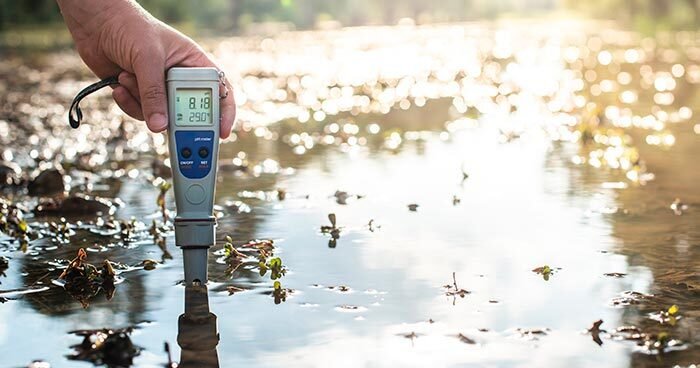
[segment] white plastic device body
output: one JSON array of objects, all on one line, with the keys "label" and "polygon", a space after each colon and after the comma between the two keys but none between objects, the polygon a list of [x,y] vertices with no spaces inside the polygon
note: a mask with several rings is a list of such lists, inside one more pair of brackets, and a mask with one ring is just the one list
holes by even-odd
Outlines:
[{"label": "white plastic device body", "polygon": [[183,249],[183,261],[185,281],[188,286],[196,282],[207,283],[207,268],[209,248],[215,244],[215,234],[216,220],[212,213],[216,186],[219,145],[220,115],[219,100],[219,71],[213,68],[175,67],[168,70],[167,80],[169,128],[168,132],[170,157],[177,211],[175,222],[176,245]]}]

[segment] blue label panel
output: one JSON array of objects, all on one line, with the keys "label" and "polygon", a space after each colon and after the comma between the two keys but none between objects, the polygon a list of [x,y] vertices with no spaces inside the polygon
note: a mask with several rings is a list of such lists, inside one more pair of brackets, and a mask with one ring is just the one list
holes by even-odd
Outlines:
[{"label": "blue label panel", "polygon": [[190,179],[201,179],[208,175],[212,166],[214,132],[210,130],[204,130],[202,131],[176,131],[175,134],[179,170],[184,176]]}]

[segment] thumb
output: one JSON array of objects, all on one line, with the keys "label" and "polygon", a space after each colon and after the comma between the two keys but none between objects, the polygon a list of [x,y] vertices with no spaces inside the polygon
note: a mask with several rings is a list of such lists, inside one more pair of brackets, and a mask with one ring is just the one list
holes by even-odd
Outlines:
[{"label": "thumb", "polygon": [[144,118],[149,129],[154,132],[160,132],[166,129],[168,125],[167,114],[167,98],[165,82],[165,67],[163,58],[145,57],[134,64],[134,70],[138,84],[140,99]]}]

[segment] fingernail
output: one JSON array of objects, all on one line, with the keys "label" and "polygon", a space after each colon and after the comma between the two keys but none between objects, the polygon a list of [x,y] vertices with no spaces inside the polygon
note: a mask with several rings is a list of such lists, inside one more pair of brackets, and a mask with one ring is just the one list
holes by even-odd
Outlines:
[{"label": "fingernail", "polygon": [[156,113],[151,115],[148,121],[148,126],[151,131],[156,132],[160,132],[166,129],[168,124],[167,120],[164,114],[158,113]]}]

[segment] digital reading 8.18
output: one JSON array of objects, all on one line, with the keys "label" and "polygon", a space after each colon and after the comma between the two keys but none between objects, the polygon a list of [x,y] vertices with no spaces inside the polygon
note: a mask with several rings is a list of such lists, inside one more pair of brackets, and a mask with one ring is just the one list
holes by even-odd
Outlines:
[{"label": "digital reading 8.18", "polygon": [[176,124],[180,126],[208,126],[212,125],[212,94],[211,89],[177,89],[175,99]]}]

